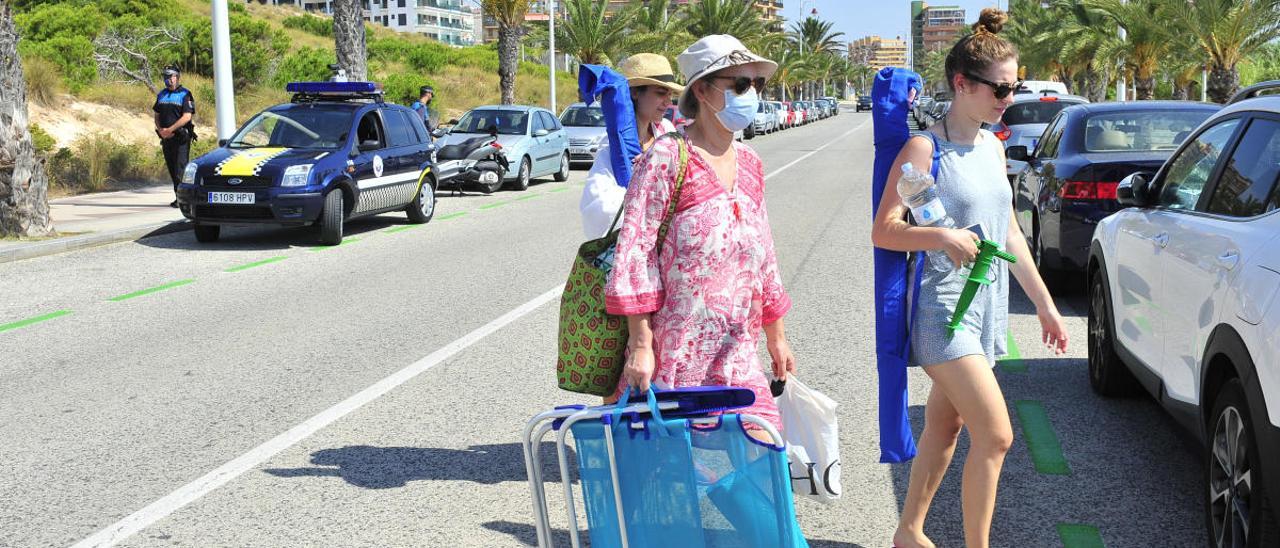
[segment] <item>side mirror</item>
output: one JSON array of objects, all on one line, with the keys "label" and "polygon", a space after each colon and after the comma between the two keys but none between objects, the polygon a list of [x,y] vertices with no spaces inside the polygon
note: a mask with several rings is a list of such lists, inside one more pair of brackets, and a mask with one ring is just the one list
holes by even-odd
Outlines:
[{"label": "side mirror", "polygon": [[441,138],[449,133],[449,129],[438,128],[432,132],[432,136],[436,138]]},{"label": "side mirror", "polygon": [[543,137],[548,135],[550,133],[545,129],[538,129],[533,132],[533,136],[536,137]]},{"label": "side mirror", "polygon": [[455,118],[454,119],[450,119],[445,125],[453,126],[458,124],[459,120]]},{"label": "side mirror", "polygon": [[229,142],[229,139],[219,139],[217,143],[218,148],[225,147],[226,147]]},{"label": "side mirror", "polygon": [[1025,145],[1014,145],[1005,149],[1007,159],[1016,161],[1025,162],[1030,161],[1030,155],[1028,149]]},{"label": "side mirror", "polygon": [[1137,172],[1124,177],[1118,184],[1116,192],[1117,194],[1117,201],[1122,205],[1128,207],[1143,207],[1147,204],[1150,184],[1153,174],[1146,172]]},{"label": "side mirror", "polygon": [[358,146],[359,152],[366,152],[381,149],[379,141],[375,140],[366,140],[361,142]]}]

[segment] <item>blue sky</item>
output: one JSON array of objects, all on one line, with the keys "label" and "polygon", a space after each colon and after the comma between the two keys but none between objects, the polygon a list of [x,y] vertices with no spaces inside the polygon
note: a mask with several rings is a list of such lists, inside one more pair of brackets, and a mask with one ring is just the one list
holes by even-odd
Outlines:
[{"label": "blue sky", "polygon": [[[784,0],[783,16],[792,21],[799,19],[801,6],[806,15],[816,6],[819,19],[834,22],[834,31],[846,33],[840,40],[847,42],[875,34],[885,37],[902,36],[904,40],[909,34],[910,0]],[[966,18],[969,23],[975,22],[982,8],[997,5],[1007,9],[1009,0],[943,0],[928,3],[934,5],[958,5],[966,10]]]}]

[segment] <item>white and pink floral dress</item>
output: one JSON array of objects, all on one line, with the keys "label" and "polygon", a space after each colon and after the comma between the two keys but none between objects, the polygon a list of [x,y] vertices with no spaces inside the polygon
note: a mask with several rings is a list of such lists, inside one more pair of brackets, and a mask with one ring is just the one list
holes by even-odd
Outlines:
[{"label": "white and pink floral dress", "polygon": [[758,346],[763,326],[782,318],[790,308],[790,300],[782,285],[764,199],[763,166],[757,154],[746,145],[734,143],[737,155],[737,179],[732,193],[726,189],[708,163],[690,146],[686,180],[660,256],[656,250],[659,228],[673,194],[678,164],[678,144],[674,138],[661,138],[643,158],[627,190],[615,261],[606,289],[606,306],[610,314],[631,315],[650,313],[656,364],[654,380],[675,387],[722,385],[750,388],[756,395],[755,405],[742,411],[766,419],[781,431],[782,425],[759,358]]}]

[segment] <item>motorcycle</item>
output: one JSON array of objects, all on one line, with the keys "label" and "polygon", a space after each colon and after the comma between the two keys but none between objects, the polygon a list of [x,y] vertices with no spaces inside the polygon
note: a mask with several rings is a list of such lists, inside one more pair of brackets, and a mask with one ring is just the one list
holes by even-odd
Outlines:
[{"label": "motorcycle", "polygon": [[[497,141],[497,127],[490,127],[488,135],[471,138],[464,141],[439,147],[432,152],[439,188],[449,188],[460,194],[465,187],[477,187],[486,194],[493,193],[502,187],[509,163],[502,151],[502,146]],[[436,139],[443,137],[449,133],[449,129],[438,129],[432,133]],[[456,119],[449,124],[456,124]]]}]

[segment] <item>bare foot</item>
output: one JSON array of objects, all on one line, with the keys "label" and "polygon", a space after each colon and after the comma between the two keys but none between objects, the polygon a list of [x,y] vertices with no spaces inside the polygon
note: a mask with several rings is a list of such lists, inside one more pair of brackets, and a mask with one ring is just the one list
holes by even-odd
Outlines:
[{"label": "bare foot", "polygon": [[913,532],[903,529],[898,529],[893,536],[893,546],[896,548],[936,548],[934,543],[921,532]]}]

